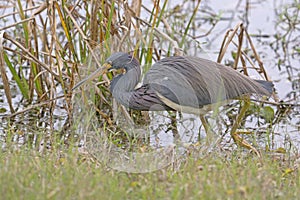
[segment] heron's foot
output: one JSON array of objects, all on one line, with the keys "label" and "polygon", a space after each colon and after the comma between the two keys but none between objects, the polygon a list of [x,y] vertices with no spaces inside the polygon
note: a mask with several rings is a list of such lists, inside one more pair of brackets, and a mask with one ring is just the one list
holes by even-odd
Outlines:
[{"label": "heron's foot", "polygon": [[258,150],[250,144],[238,134],[249,134],[252,132],[246,131],[237,131],[233,133],[231,133],[231,135],[234,141],[237,145],[248,149],[253,151],[258,157],[262,157],[261,156]]}]

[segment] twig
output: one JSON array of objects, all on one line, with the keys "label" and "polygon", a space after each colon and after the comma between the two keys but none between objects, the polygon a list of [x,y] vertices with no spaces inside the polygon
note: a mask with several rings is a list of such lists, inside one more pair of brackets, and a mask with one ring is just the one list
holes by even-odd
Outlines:
[{"label": "twig", "polygon": [[[177,42],[177,41],[174,40],[166,34],[162,32],[162,31],[155,27],[152,28],[165,39],[171,42],[174,47],[175,53],[177,55],[182,55],[183,53],[182,49],[179,46]],[[138,17],[134,16],[134,18],[140,21],[150,27],[152,27],[151,24],[150,24],[142,19]]]},{"label": "twig", "polygon": [[6,33],[4,31],[4,38],[10,41],[19,48],[27,54],[32,60],[33,61],[38,64],[40,65],[47,71],[55,77],[56,77],[59,82],[61,82],[60,79],[59,75],[52,71],[49,66],[48,66],[44,63],[39,60],[28,50],[21,44]]},{"label": "twig", "polygon": [[52,102],[65,97],[66,96],[63,95],[56,97],[52,99],[47,100],[40,103],[29,106],[26,108],[20,111],[16,112],[12,114],[6,115],[2,115],[7,118],[11,118],[21,114],[29,111],[36,108],[40,107],[44,105],[46,105]]},{"label": "twig", "polygon": [[[231,30],[227,31],[226,36],[226,37],[225,36],[221,46],[219,55],[217,61],[219,64],[223,58],[225,54],[226,50],[227,49],[235,34],[240,26],[242,26],[242,23],[241,22],[237,24],[233,30]],[[230,31],[233,31],[229,37],[227,38],[227,34],[228,36]],[[227,41],[225,44],[226,39],[227,39]]]}]

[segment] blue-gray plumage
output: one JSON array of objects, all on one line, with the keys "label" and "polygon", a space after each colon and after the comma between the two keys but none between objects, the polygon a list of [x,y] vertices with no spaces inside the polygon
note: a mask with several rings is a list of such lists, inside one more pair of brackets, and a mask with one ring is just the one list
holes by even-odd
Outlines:
[{"label": "blue-gray plumage", "polygon": [[132,56],[126,53],[119,52],[112,55],[105,61],[111,65],[111,69],[117,69],[124,68],[126,73],[117,75],[112,81],[110,89],[116,100],[127,107],[137,110],[177,110],[185,112],[198,114],[202,107],[208,105],[239,97],[246,94],[270,95],[273,90],[273,86],[272,82],[254,80],[237,72],[231,68],[227,67],[215,62],[200,58],[187,56],[175,56],[162,59],[155,63],[146,74],[142,86],[135,89],[139,81],[141,74],[139,62]]},{"label": "blue-gray plumage", "polygon": [[[155,63],[145,75],[142,86],[136,89],[136,87],[140,80],[141,74],[140,64],[133,56],[122,52],[113,53],[106,61],[105,70],[124,69],[124,73],[116,75],[111,82],[110,91],[117,101],[127,107],[137,110],[176,110],[190,113],[199,114],[207,105],[214,104],[239,97],[248,94],[253,94],[271,96],[273,89],[273,83],[268,81],[254,80],[230,68],[215,62],[196,57],[186,56],[175,56],[162,59]],[[78,87],[86,81],[94,77],[96,72],[76,85],[74,89]]]}]

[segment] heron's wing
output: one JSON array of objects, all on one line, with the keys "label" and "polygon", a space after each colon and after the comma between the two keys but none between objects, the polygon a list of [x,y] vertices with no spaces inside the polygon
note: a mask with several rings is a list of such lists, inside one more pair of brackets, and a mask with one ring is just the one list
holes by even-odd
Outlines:
[{"label": "heron's wing", "polygon": [[187,58],[183,57],[169,57],[159,61],[153,65],[146,75],[143,83],[149,84],[153,90],[155,90],[158,94],[175,103],[183,106],[187,106],[195,108],[198,108],[211,103],[211,99],[208,88],[207,83],[203,78],[200,70],[195,66]]},{"label": "heron's wing", "polygon": [[253,94],[271,96],[274,86],[272,82],[260,80],[255,80],[238,72],[230,67],[227,67],[221,64],[208,60],[200,58],[193,57],[189,57],[189,60],[195,64],[198,63],[203,63],[200,65],[202,68],[206,67],[205,73],[205,77],[209,77],[213,76],[212,72],[220,74],[221,79],[221,83],[226,95],[225,99],[230,99],[235,98],[241,96],[245,94]]},{"label": "heron's wing", "polygon": [[161,60],[154,64],[145,77],[144,82],[148,84],[160,95],[171,101],[180,105],[198,108],[204,105],[211,104],[238,97],[244,94],[251,94],[253,93],[266,95],[270,94],[261,84],[238,72],[230,68],[212,61],[195,57],[169,57]]}]

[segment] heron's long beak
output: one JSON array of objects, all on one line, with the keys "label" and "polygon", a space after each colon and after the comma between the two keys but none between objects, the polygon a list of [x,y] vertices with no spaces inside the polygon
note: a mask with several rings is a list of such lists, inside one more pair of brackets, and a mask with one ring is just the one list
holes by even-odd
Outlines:
[{"label": "heron's long beak", "polygon": [[105,63],[104,65],[91,74],[87,77],[82,80],[73,87],[72,90],[73,91],[79,87],[83,85],[89,81],[90,81],[106,73],[107,73],[108,70],[112,67],[109,63]]}]

